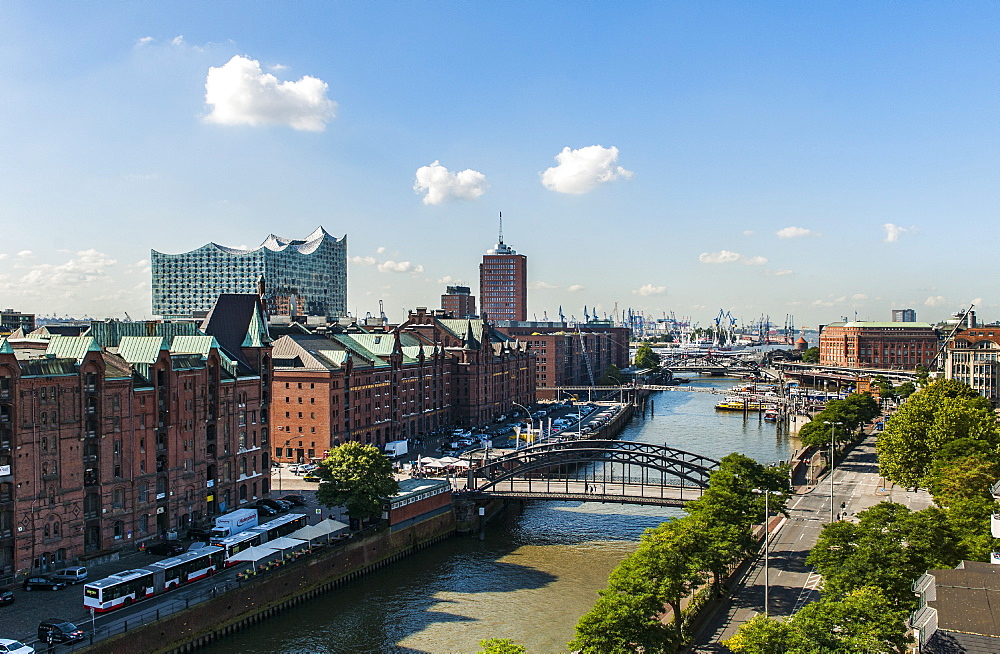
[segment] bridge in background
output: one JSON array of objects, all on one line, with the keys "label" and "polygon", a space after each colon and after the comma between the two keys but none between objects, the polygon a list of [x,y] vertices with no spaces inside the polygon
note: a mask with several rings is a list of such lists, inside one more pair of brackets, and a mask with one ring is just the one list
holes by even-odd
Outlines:
[{"label": "bridge in background", "polygon": [[479,467],[471,468],[458,488],[474,498],[505,498],[601,502],[678,507],[699,496],[708,485],[709,475],[719,465],[717,460],[663,445],[614,440],[570,440],[538,444],[486,461]]}]

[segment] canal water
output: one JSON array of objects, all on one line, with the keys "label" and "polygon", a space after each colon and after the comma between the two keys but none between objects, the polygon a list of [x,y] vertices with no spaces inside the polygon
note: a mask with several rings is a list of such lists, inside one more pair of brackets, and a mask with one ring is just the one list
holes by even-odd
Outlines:
[{"label": "canal water", "polygon": [[[537,502],[528,504],[522,513],[491,523],[485,541],[463,536],[452,538],[206,648],[214,654],[245,653],[475,653],[481,639],[492,637],[512,638],[534,654],[565,651],[579,617],[589,610],[616,564],[634,549],[642,531],[678,514],[680,510],[592,503]],[[620,437],[624,439],[668,445],[717,459],[735,450],[766,464],[790,458],[791,440],[754,414],[715,412],[714,406],[723,396],[699,392],[667,391],[653,394],[653,415],[634,419]],[[728,390],[737,380],[695,378],[689,388]]]}]

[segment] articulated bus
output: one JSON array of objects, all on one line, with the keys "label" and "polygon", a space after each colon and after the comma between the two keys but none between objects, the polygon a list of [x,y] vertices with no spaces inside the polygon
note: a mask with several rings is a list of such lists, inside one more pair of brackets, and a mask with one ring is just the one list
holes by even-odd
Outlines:
[{"label": "articulated bus", "polygon": [[221,539],[213,539],[212,545],[222,547],[227,567],[236,563],[230,562],[229,558],[251,547],[259,545],[263,542],[264,535],[258,532],[252,530],[243,532]]},{"label": "articulated bus", "polygon": [[195,581],[208,576],[222,568],[225,554],[222,548],[210,546],[153,563],[145,568],[124,571],[100,580],[84,585],[84,608],[98,612],[106,612]]},{"label": "articulated bus", "polygon": [[306,514],[287,514],[253,528],[250,531],[258,533],[262,535],[262,542],[270,541],[289,534],[307,525]]}]

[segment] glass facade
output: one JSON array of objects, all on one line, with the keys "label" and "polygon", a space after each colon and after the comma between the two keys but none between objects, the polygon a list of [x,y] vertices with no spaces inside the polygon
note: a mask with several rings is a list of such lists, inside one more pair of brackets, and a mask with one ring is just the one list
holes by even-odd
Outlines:
[{"label": "glass facade", "polygon": [[196,312],[208,312],[219,295],[225,293],[257,293],[259,280],[263,277],[265,285],[264,299],[269,313],[338,317],[347,314],[347,237],[334,238],[320,227],[303,240],[292,240],[270,235],[260,247],[250,250],[230,248],[211,243],[189,252],[174,254],[151,251],[152,283],[152,313],[166,318],[191,316]]}]

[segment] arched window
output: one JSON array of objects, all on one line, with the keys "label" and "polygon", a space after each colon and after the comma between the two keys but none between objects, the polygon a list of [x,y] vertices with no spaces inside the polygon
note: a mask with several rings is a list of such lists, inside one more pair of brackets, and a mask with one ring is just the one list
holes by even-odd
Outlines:
[{"label": "arched window", "polygon": [[49,524],[46,523],[43,528],[43,537],[47,539],[50,538],[50,528]]},{"label": "arched window", "polygon": [[239,499],[244,502],[247,498],[247,484],[242,484],[239,488]]},{"label": "arched window", "polygon": [[60,523],[57,521],[55,521],[52,526],[52,533],[53,537],[57,538],[61,537],[60,532]]}]

